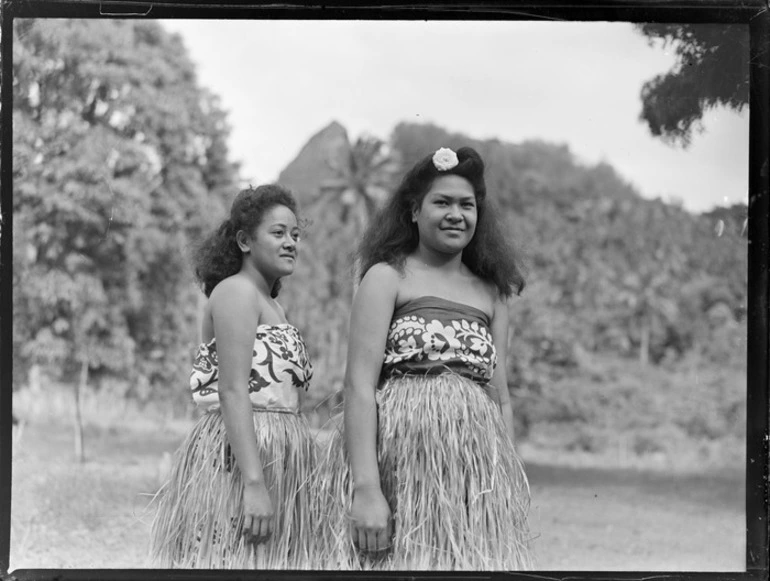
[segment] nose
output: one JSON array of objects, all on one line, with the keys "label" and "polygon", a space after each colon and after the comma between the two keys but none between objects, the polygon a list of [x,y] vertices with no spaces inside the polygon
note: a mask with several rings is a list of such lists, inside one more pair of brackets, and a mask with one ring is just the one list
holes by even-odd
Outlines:
[{"label": "nose", "polygon": [[288,249],[294,249],[296,246],[296,242],[297,242],[292,236],[288,236],[283,239],[285,240],[284,241],[283,246]]},{"label": "nose", "polygon": [[448,208],[448,212],[446,218],[449,221],[454,223],[462,221],[463,218],[458,206],[456,205],[452,205]]}]

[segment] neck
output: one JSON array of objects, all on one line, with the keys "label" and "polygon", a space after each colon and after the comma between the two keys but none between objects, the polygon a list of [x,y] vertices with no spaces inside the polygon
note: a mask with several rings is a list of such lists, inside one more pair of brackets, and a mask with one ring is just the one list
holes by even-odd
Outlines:
[{"label": "neck", "polygon": [[271,297],[271,293],[277,279],[277,277],[273,277],[267,276],[252,266],[248,261],[244,260],[240,272],[246,275],[255,285],[259,291],[267,297]]},{"label": "neck", "polygon": [[444,270],[459,270],[462,266],[462,252],[449,254],[443,253],[419,245],[413,256],[418,261],[427,266]]}]

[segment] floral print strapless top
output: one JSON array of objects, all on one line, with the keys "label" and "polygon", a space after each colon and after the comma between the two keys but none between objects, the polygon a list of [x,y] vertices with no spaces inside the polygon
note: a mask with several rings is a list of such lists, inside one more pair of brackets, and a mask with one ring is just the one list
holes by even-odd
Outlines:
[{"label": "floral print strapless top", "polygon": [[474,307],[438,297],[424,296],[406,302],[395,311],[388,331],[382,373],[383,378],[399,375],[454,372],[479,382],[488,382],[493,374],[497,358],[490,330],[490,321],[487,314]]},{"label": "floral print strapless top", "polygon": [[[249,397],[254,408],[260,409],[294,411],[299,410],[299,401],[298,390],[307,390],[313,373],[313,369],[308,357],[306,347],[299,333],[298,329],[287,323],[274,325],[261,325],[257,327],[252,353],[252,362],[248,385]],[[196,404],[203,407],[214,407],[219,405],[218,382],[218,362],[215,338],[199,346],[194,359],[190,382],[193,398]]]}]

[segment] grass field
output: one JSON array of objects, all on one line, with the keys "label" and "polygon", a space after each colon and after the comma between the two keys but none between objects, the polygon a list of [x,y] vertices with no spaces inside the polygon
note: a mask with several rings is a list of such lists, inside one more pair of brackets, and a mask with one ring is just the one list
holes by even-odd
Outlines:
[{"label": "grass field", "polygon": [[[740,571],[745,567],[744,481],[742,467],[703,474],[631,469],[573,466],[544,463],[535,451],[522,447],[532,491],[530,519],[539,570],[622,570],[667,571],[697,570]],[[186,426],[182,422],[161,428],[162,422],[140,421],[112,426],[106,421],[92,423],[86,430],[87,461],[83,464],[74,463],[72,427],[65,422],[39,417],[26,421],[14,442],[11,547],[11,569],[26,568],[141,568],[150,566],[146,559],[150,514],[145,510],[150,495],[158,487],[170,454],[180,442]]]}]

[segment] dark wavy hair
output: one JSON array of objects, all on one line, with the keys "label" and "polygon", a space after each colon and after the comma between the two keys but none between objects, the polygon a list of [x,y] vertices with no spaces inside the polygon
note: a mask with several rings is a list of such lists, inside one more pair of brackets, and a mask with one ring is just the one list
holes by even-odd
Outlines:
[{"label": "dark wavy hair", "polygon": [[475,233],[467,247],[463,250],[462,261],[477,276],[494,284],[502,296],[509,297],[515,292],[519,295],[526,284],[521,259],[513,244],[506,236],[499,218],[500,214],[487,196],[484,174],[485,165],[479,154],[471,147],[462,147],[456,151],[459,163],[452,169],[439,171],[432,161],[433,153],[425,157],[406,173],[398,187],[385,205],[372,220],[360,243],[357,253],[361,279],[371,267],[380,262],[385,262],[403,272],[406,257],[417,248],[419,240],[418,227],[412,220],[413,209],[419,207],[435,179],[440,176],[455,175],[465,178],[473,187],[477,208],[477,221]]},{"label": "dark wavy hair", "polygon": [[[236,233],[240,230],[250,233],[261,223],[266,212],[276,206],[281,205],[288,207],[299,219],[297,202],[290,191],[278,185],[272,184],[242,190],[238,193],[231,206],[230,215],[216,230],[203,240],[193,252],[193,263],[195,275],[204,293],[208,297],[218,283],[226,278],[239,272],[241,268],[243,254],[236,241]],[[271,297],[275,298],[280,290],[280,278],[271,289]]]}]

